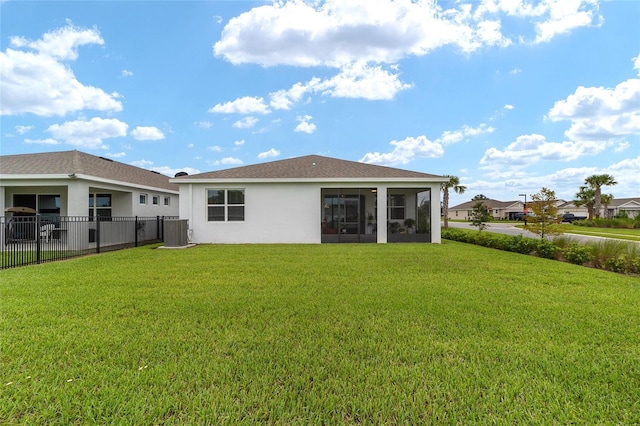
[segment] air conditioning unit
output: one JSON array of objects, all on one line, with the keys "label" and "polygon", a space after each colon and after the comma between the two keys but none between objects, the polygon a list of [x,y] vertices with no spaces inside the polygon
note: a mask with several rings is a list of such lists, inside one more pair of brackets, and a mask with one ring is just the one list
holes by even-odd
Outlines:
[{"label": "air conditioning unit", "polygon": [[164,243],[165,247],[184,247],[188,246],[188,220],[184,219],[179,220],[175,219],[165,219],[164,224]]}]

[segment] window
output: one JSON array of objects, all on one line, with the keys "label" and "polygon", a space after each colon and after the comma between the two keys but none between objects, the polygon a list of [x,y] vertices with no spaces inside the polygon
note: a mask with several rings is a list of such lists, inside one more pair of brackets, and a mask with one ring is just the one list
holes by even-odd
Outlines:
[{"label": "window", "polygon": [[89,217],[92,218],[96,216],[102,218],[110,218],[112,215],[112,201],[111,194],[89,194]]},{"label": "window", "polygon": [[139,203],[145,205],[147,204],[147,194],[142,194],[142,192],[139,196]]},{"label": "window", "polygon": [[393,194],[388,196],[388,207],[389,211],[388,213],[389,219],[401,220],[405,219],[405,196],[402,194]]},{"label": "window", "polygon": [[159,196],[155,195],[152,198],[152,204],[155,205],[159,205]]},{"label": "window", "polygon": [[164,199],[164,206],[170,206],[170,198],[169,196],[165,196]]},{"label": "window", "polygon": [[207,217],[208,221],[245,221],[245,193],[244,189],[238,190],[209,189],[207,192]]}]

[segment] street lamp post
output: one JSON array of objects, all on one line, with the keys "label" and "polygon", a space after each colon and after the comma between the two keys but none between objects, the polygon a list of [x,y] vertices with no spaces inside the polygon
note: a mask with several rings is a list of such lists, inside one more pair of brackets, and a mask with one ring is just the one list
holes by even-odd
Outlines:
[{"label": "street lamp post", "polygon": [[523,194],[519,194],[519,196],[523,196],[524,197],[523,216],[524,224],[526,228],[527,222],[527,212],[528,214],[527,207],[527,194],[525,193],[521,193]]}]

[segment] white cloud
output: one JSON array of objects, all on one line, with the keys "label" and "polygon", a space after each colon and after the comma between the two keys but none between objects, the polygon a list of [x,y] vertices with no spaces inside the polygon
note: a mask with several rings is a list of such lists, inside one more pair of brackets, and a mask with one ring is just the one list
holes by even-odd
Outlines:
[{"label": "white cloud", "polygon": [[[376,63],[393,63],[407,56],[421,56],[441,47],[451,45],[466,53],[490,46],[507,47],[516,40],[538,43],[548,41],[557,35],[567,33],[577,28],[597,24],[601,21],[598,11],[598,0],[547,0],[536,2],[520,0],[484,0],[480,2],[452,2],[419,0],[415,1],[367,0],[327,0],[323,1],[279,1],[254,8],[228,21],[222,32],[221,38],[214,46],[214,54],[234,64],[253,63],[268,66],[282,65],[339,67],[345,64],[360,61]],[[502,20],[506,17],[517,18],[521,33],[513,34],[513,41],[502,33]],[[526,41],[524,36],[535,30],[536,36],[533,41]]]},{"label": "white cloud", "polygon": [[630,145],[628,141],[624,140],[625,141],[620,141],[617,145],[614,150],[616,152],[622,152],[626,150],[630,147]]},{"label": "white cloud", "polygon": [[80,120],[51,125],[47,130],[54,138],[64,140],[65,143],[72,145],[90,149],[101,148],[106,148],[103,144],[103,139],[119,137],[124,137],[127,133],[128,125],[117,119],[104,119],[95,117],[88,121]]},{"label": "white cloud", "polygon": [[258,159],[263,159],[276,157],[280,155],[280,151],[273,148],[270,149],[270,150],[258,154]]},{"label": "white cloud", "polygon": [[515,107],[514,106],[510,104],[506,104],[503,108],[506,110],[513,110]]},{"label": "white cloud", "polygon": [[401,91],[412,87],[412,85],[401,82],[398,74],[389,72],[380,66],[373,66],[369,65],[364,62],[357,62],[343,66],[338,74],[331,78],[326,80],[313,80],[308,84],[311,90],[334,97],[349,98],[360,98],[370,100],[388,100],[393,99],[396,94]]},{"label": "white cloud", "polygon": [[[599,0],[547,0],[535,2],[526,0],[482,0],[473,14],[476,20],[484,19],[487,15],[496,16],[504,15],[520,19],[532,25],[536,33],[536,38],[531,42],[535,43],[548,42],[557,35],[568,33],[577,28],[593,25],[599,25],[603,18],[598,14]],[[520,39],[525,39],[521,34]]]},{"label": "white cloud", "polygon": [[[77,47],[89,44],[105,44],[97,30],[82,29],[70,25],[43,35],[42,39],[31,41],[21,37],[11,37],[11,47],[0,53],[0,79],[3,83],[0,87],[0,96],[2,100],[0,107],[0,115],[10,115],[29,113],[41,116],[63,116],[69,113],[89,109],[103,111],[122,111],[122,105],[117,99],[121,96],[116,93],[109,94],[98,88],[84,85],[78,81],[70,67],[61,61],[75,60],[78,56]],[[15,49],[26,49],[28,48],[36,50],[36,52]]]},{"label": "white cloud", "polygon": [[195,123],[197,126],[204,129],[208,129],[212,127],[212,123],[209,121],[200,121]]},{"label": "white cloud", "polygon": [[69,22],[67,26],[44,34],[42,38],[34,41],[31,41],[19,36],[10,37],[11,46],[19,48],[29,48],[34,50],[45,56],[62,60],[74,60],[78,58],[77,48],[84,45],[95,44],[104,45],[104,41],[96,29],[85,29],[76,27]]},{"label": "white cloud", "polygon": [[243,138],[242,140],[238,140],[234,142],[234,145],[237,146],[243,146],[245,144],[245,140]]},{"label": "white cloud", "polygon": [[45,138],[47,139],[38,139],[34,140],[30,139],[25,139],[24,142],[28,144],[35,144],[52,145],[56,145],[60,144],[60,142],[54,139],[50,138]]},{"label": "white cloud", "polygon": [[224,28],[220,40],[214,44],[214,53],[235,64],[244,63],[257,63],[265,66],[282,65],[307,66],[338,66],[356,61],[391,63],[410,55],[423,55],[437,48],[447,45],[454,45],[467,52],[473,51],[485,46],[505,46],[511,42],[500,33],[500,21],[496,19],[475,19],[466,4],[457,9],[444,9],[434,1],[388,1],[352,0],[347,2],[340,0],[328,0],[323,2],[284,1],[254,8],[230,20]]},{"label": "white cloud", "polygon": [[298,124],[293,131],[297,132],[303,132],[309,134],[314,133],[317,128],[315,124],[311,123],[310,120],[312,120],[312,116],[308,115],[299,116],[295,119],[298,121]]},{"label": "white cloud", "polygon": [[26,133],[30,131],[35,127],[33,126],[27,126],[19,125],[14,127],[17,133],[21,135]]},{"label": "white cloud", "polygon": [[306,93],[309,91],[309,85],[298,82],[293,85],[290,89],[277,91],[270,94],[270,106],[275,109],[280,109],[289,110],[293,104],[301,101]]},{"label": "white cloud", "polygon": [[[598,0],[555,0],[557,1],[547,2],[548,8],[548,18],[544,21],[537,22],[535,26],[536,30],[536,36],[535,43],[548,42],[554,37],[559,34],[566,34],[577,28],[591,25],[596,20],[601,21],[600,17],[596,15],[598,7]],[[600,24],[597,21],[596,25]]]},{"label": "white cloud", "polygon": [[445,131],[441,136],[436,142],[446,145],[457,143],[463,140],[467,137],[475,136],[487,133],[491,133],[495,131],[495,128],[482,123],[477,127],[471,127],[467,125],[463,125],[460,129],[453,131]]},{"label": "white cloud", "polygon": [[208,145],[207,150],[214,152],[221,152],[222,150],[220,146],[215,145],[213,146],[209,146]]},{"label": "white cloud", "polygon": [[593,141],[578,141],[548,142],[543,135],[535,134],[517,136],[516,141],[511,143],[502,150],[494,147],[487,149],[479,163],[489,168],[500,168],[509,167],[514,168],[528,166],[537,163],[542,160],[555,161],[567,161],[574,160],[583,156],[598,154],[607,148],[610,144]]},{"label": "white cloud", "polygon": [[137,140],[161,140],[165,138],[164,133],[156,127],[137,126],[130,134]]},{"label": "white cloud", "polygon": [[200,170],[193,168],[189,167],[179,168],[174,168],[167,166],[156,166],[154,167],[150,167],[149,169],[170,177],[174,177],[176,173],[181,172],[185,172],[189,174],[196,174],[200,173]]},{"label": "white cloud", "polygon": [[126,156],[127,154],[124,152],[121,152],[117,153],[107,153],[106,156],[112,158],[121,158]]},{"label": "white cloud", "polygon": [[268,114],[270,112],[262,97],[242,97],[232,101],[222,104],[218,104],[208,110],[208,112],[215,113],[224,113],[229,114],[233,113],[244,114],[252,114],[256,113],[261,114]]},{"label": "white cloud", "polygon": [[553,188],[559,198],[567,200],[573,199],[580,186],[584,184],[584,178],[594,174],[611,174],[619,184],[607,190],[617,198],[637,196],[640,185],[640,155],[639,157],[626,159],[603,168],[591,167],[571,167],[557,170],[551,173],[543,175],[528,174],[519,169],[500,169],[483,173],[483,179],[492,179],[490,180],[464,181],[467,188],[465,199],[459,202],[467,200],[466,194],[477,192],[499,199],[518,199],[518,194],[523,193],[532,194],[538,192],[542,186]]},{"label": "white cloud", "polygon": [[130,71],[125,69],[126,70],[122,70],[122,73],[121,71],[123,77],[130,77],[134,75],[134,73]]},{"label": "white cloud", "polygon": [[170,177],[174,177],[176,173],[181,172],[185,172],[189,174],[196,174],[200,173],[200,170],[190,167],[177,168],[173,168],[168,166],[153,166],[155,162],[145,159],[133,161],[130,164],[138,167],[154,171]]},{"label": "white cloud", "polygon": [[556,102],[549,112],[549,117],[552,121],[571,120],[571,126],[565,133],[567,137],[573,140],[589,139],[594,140],[607,140],[624,135],[635,134],[640,134],[640,79],[629,79],[618,84],[615,88],[593,87],[578,87],[574,94],[570,95],[564,100]]},{"label": "white cloud", "polygon": [[436,158],[441,157],[444,153],[444,149],[440,143],[430,141],[427,137],[422,135],[417,137],[408,137],[401,141],[393,141],[389,143],[394,146],[393,151],[388,153],[381,153],[377,152],[371,153],[367,153],[360,161],[366,163],[385,165],[391,166],[408,163],[416,157],[431,158]]},{"label": "white cloud", "polygon": [[232,157],[227,157],[220,160],[210,161],[208,163],[213,166],[226,165],[239,165],[243,164],[242,160]]},{"label": "white cloud", "polygon": [[246,117],[242,119],[235,122],[232,126],[238,128],[250,128],[254,126],[259,122],[259,119],[251,116],[250,117]]},{"label": "white cloud", "polygon": [[143,159],[141,160],[136,160],[131,162],[130,164],[136,166],[136,167],[147,168],[152,165],[154,164],[153,161]]},{"label": "white cloud", "polygon": [[638,56],[632,59],[634,63],[633,68],[638,71],[638,75],[640,76],[640,53]]}]

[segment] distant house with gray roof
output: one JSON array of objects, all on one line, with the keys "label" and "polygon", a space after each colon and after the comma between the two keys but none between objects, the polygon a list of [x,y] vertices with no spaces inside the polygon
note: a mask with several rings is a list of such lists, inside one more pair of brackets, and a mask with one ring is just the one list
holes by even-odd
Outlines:
[{"label": "distant house with gray roof", "polygon": [[440,185],[447,180],[441,176],[314,155],[300,157],[174,178],[170,181],[180,186],[180,218],[187,219],[194,243],[302,243],[375,242],[379,243],[409,241],[440,242]]},{"label": "distant house with gray roof", "polygon": [[152,171],[75,150],[69,151],[0,156],[0,213],[11,207],[26,207],[36,210],[44,219],[58,216],[123,217],[178,216],[179,202],[178,186],[170,182],[168,177]]},{"label": "distant house with gray roof", "polygon": [[[483,200],[477,200],[483,202],[487,207],[494,220],[514,220],[517,214],[522,214],[524,210],[524,203],[521,201],[501,201],[493,199],[485,199]],[[473,211],[473,207],[477,201],[473,200],[448,208],[448,216],[449,220],[470,220]]]}]

